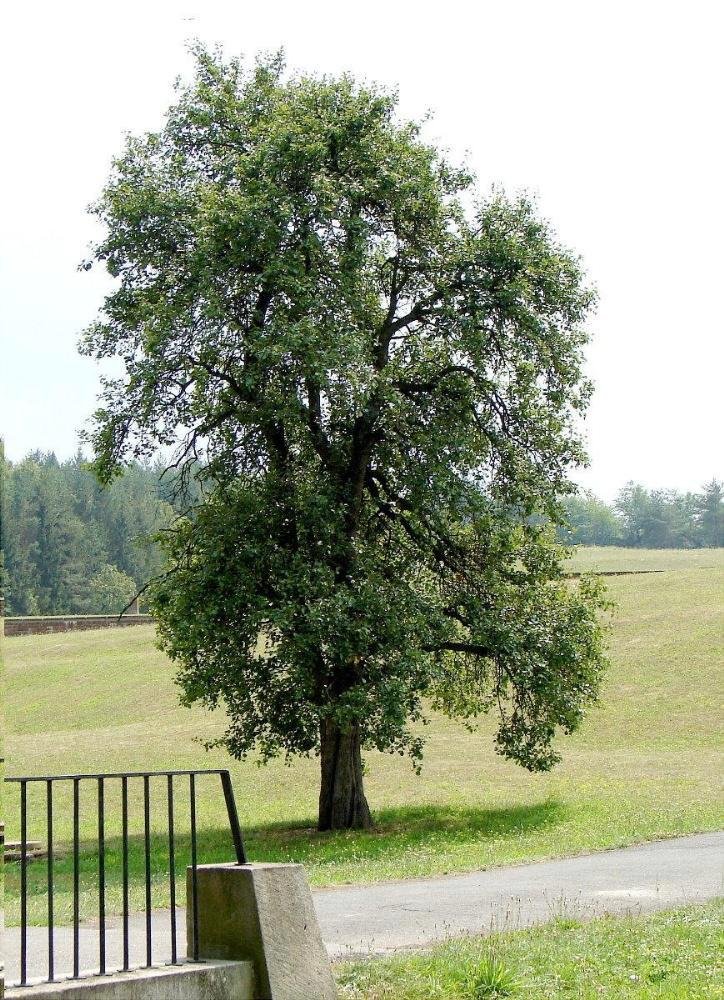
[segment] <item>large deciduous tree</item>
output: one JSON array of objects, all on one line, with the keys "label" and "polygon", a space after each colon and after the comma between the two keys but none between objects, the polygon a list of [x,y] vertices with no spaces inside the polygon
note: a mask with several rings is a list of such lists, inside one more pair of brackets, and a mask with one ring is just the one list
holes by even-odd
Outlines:
[{"label": "large deciduous tree", "polygon": [[175,466],[188,464],[206,479],[203,501],[165,537],[172,570],[156,584],[152,598],[162,644],[177,664],[184,700],[225,707],[229,725],[223,741],[233,755],[321,754],[320,829],[368,826],[372,821],[362,785],[364,748],[422,756],[421,721],[429,706],[469,720],[493,707],[499,714],[498,751],[534,771],[554,765],[554,733],[574,731],[597,690],[603,661],[596,586],[566,582],[544,521],[561,517],[557,498],[569,491],[568,470],[584,457],[574,428],[590,394],[581,369],[585,321],[592,299],[575,258],[561,246],[527,200],[494,195],[475,201],[473,178],[422,141],[418,125],[397,120],[395,96],[347,77],[285,77],[281,58],[264,59],[251,68],[199,48],[195,78],[180,93],[160,132],[129,140],[95,209],[108,234],[93,250],[118,283],[83,342],[87,354],[122,359],[126,375],[107,382],[92,434],[99,477],[107,481],[127,458],[176,444]]}]

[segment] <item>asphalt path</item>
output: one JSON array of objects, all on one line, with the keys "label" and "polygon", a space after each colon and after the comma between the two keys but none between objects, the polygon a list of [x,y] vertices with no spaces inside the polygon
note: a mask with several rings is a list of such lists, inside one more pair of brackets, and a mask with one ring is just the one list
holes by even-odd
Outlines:
[{"label": "asphalt path", "polygon": [[[724,892],[724,831],[656,842],[593,854],[459,875],[316,890],[312,893],[325,944],[333,959],[422,947],[452,936],[489,933],[498,930],[525,927],[562,916],[586,919],[603,914],[637,914],[709,900]],[[28,978],[47,976],[48,928],[32,927],[28,929]],[[153,912],[153,963],[167,961],[170,955],[170,911]],[[90,921],[79,928],[81,969],[98,969],[98,924]],[[68,974],[72,964],[72,928],[57,927],[54,936],[56,975]],[[20,928],[7,928],[4,940],[6,980],[10,984],[19,978]],[[109,972],[121,965],[121,927],[117,917],[107,921],[106,957]],[[145,963],[145,917],[141,914],[131,915],[131,966]],[[185,912],[178,910],[178,953],[185,952]]]}]

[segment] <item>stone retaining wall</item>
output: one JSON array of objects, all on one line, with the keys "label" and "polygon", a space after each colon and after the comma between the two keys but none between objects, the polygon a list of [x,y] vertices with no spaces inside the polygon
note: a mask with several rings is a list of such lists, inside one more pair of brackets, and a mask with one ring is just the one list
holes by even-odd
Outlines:
[{"label": "stone retaining wall", "polygon": [[141,614],[134,614],[121,617],[117,615],[86,615],[38,617],[24,617],[4,618],[4,633],[6,637],[42,634],[51,633],[63,633],[71,631],[131,626],[152,623],[151,615]]}]

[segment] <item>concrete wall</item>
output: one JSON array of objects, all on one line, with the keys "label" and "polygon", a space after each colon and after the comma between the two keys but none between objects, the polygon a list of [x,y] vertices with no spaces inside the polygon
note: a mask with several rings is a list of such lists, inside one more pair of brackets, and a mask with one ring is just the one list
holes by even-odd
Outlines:
[{"label": "concrete wall", "polygon": [[17,617],[4,619],[4,635],[8,637],[17,636],[53,633],[63,633],[71,631],[130,626],[151,623],[153,619],[147,614],[134,614],[121,617],[117,615],[85,615],[34,617]]},{"label": "concrete wall", "polygon": [[206,962],[200,965],[189,965],[161,968],[144,969],[116,975],[92,976],[79,980],[61,981],[51,984],[47,983],[9,989],[6,993],[6,1000],[114,1000],[254,1000],[258,995],[255,986],[252,962],[237,962]]},{"label": "concrete wall", "polygon": [[[336,1000],[338,995],[327,951],[322,939],[307,878],[302,866],[297,864],[253,863],[244,865],[230,864],[202,865],[197,868],[198,904],[198,954],[202,960],[251,960],[254,966],[256,987],[255,1000]],[[193,912],[193,872],[187,868],[187,947],[192,954],[194,939]]]}]

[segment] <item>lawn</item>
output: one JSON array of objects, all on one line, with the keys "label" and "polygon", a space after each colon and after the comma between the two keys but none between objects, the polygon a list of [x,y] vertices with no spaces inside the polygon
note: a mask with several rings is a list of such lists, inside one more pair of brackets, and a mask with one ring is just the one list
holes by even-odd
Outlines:
[{"label": "lawn", "polygon": [[[6,765],[8,774],[31,774],[230,766],[250,857],[255,860],[303,861],[315,886],[396,878],[474,869],[609,848],[640,841],[718,828],[722,825],[721,764],[722,598],[724,594],[724,550],[674,553],[602,549],[577,553],[572,568],[665,569],[661,573],[610,577],[607,582],[616,607],[610,640],[611,665],[601,700],[576,736],[559,740],[564,762],[549,775],[532,775],[498,757],[492,749],[492,720],[483,720],[477,733],[437,716],[427,730],[427,753],[422,775],[417,778],[403,758],[368,754],[367,792],[378,825],[374,833],[314,833],[318,774],[317,760],[299,760],[292,766],[232,762],[221,751],[206,752],[199,742],[223,731],[223,716],[178,706],[172,666],[154,647],[152,627],[6,639]],[[200,859],[223,860],[232,857],[218,783],[205,780],[199,784]],[[70,915],[69,802],[57,799],[56,840],[64,857],[57,862],[56,919]],[[84,858],[82,911],[91,915],[96,905],[93,884],[95,820],[93,795],[86,797],[83,813]],[[117,792],[108,789],[108,912],[120,907]],[[166,903],[165,809],[152,798],[154,905]],[[44,865],[30,864],[31,920],[43,923]],[[44,801],[39,787],[30,798],[29,837],[45,840]],[[132,907],[142,906],[143,857],[136,839],[131,855]],[[8,919],[17,920],[18,865],[7,865]],[[10,785],[5,808],[9,839],[17,835],[17,789]],[[132,828],[140,831],[139,789],[132,796]],[[185,824],[183,796],[178,792],[178,826]],[[187,844],[181,844],[177,856],[179,871],[187,859]]]},{"label": "lawn", "polygon": [[724,558],[724,549],[647,549],[612,547],[577,547],[570,562],[572,570],[584,572],[595,571],[601,572],[684,571],[697,569],[721,571]]},{"label": "lawn", "polygon": [[586,924],[562,917],[535,929],[496,934],[485,939],[456,939],[423,953],[346,964],[336,969],[342,997],[354,1000],[482,1000],[489,998],[520,997],[529,1000],[602,1000],[713,1000],[724,997],[722,949],[724,903],[720,902],[663,912],[650,917],[603,917]]}]

